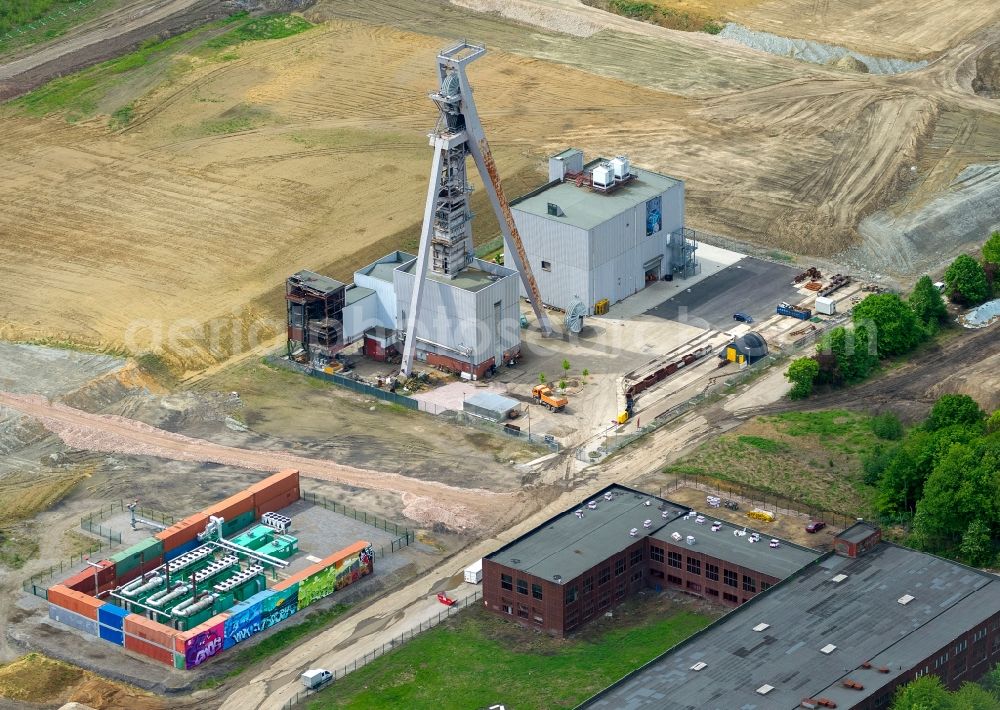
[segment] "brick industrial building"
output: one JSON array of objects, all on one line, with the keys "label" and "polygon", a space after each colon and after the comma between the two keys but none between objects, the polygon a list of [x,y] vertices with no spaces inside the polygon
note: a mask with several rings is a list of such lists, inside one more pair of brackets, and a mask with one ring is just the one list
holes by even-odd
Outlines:
[{"label": "brick industrial building", "polygon": [[684,506],[613,484],[578,507],[563,512],[483,560],[484,603],[489,610],[529,627],[562,636],[645,587],[674,589],[732,606],[732,612],[585,702],[581,707],[607,710],[763,710],[767,708],[843,708],[880,710],[890,707],[896,688],[924,674],[937,674],[950,689],[976,679],[1000,661],[1000,579],[954,562],[882,541],[879,529],[860,521],[835,537],[833,552],[824,553],[773,539],[692,512]]},{"label": "brick industrial building", "polygon": [[690,512],[689,508],[618,485],[611,485],[578,507],[566,511],[483,559],[484,602],[488,609],[531,627],[562,636],[643,588],[675,588],[735,607],[817,558],[821,553],[786,542],[754,537],[754,532]]}]

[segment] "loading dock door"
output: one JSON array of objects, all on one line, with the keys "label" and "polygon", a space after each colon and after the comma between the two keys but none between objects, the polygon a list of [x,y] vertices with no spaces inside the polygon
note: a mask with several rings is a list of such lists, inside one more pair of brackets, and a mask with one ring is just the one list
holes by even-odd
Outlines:
[{"label": "loading dock door", "polygon": [[644,279],[646,285],[653,281],[659,280],[661,274],[663,255],[659,255],[654,258],[644,263],[643,267],[644,271]]}]

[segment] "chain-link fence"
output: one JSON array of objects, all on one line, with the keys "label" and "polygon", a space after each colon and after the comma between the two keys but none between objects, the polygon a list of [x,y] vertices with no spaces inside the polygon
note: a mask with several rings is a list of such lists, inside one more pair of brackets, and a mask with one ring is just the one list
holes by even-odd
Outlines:
[{"label": "chain-link fence", "polygon": [[383,545],[376,549],[376,557],[383,557],[388,553],[393,553],[409,545],[416,539],[412,531],[397,524],[374,515],[337,502],[311,492],[302,491],[302,499],[312,504],[321,506],[336,513],[341,514],[398,536],[388,545]]},{"label": "chain-link fence", "polygon": [[455,411],[455,417],[456,421],[466,425],[496,434],[500,434],[508,437],[522,440],[536,445],[543,446],[554,452],[561,451],[561,446],[552,435],[532,433],[515,425],[498,423],[464,412]]},{"label": "chain-link fence", "polygon": [[[367,653],[346,666],[332,671],[331,683],[344,677],[350,673],[362,668],[376,659],[397,648],[407,641],[423,632],[433,628],[445,620],[482,599],[482,591],[476,591],[473,595],[459,600],[454,605],[443,610],[429,620],[423,622]],[[301,703],[316,691],[304,690],[297,693],[282,706],[283,710],[293,708]]]},{"label": "chain-link fence", "polygon": [[267,363],[285,369],[290,370],[336,384],[352,391],[395,404],[414,410],[419,409],[417,400],[407,396],[387,391],[343,375],[326,373],[276,355],[270,355],[265,358]]},{"label": "chain-link fence", "polygon": [[[81,529],[101,537],[111,543],[122,543],[121,532],[116,531],[99,524],[115,514],[129,511],[129,504],[123,500],[115,501],[88,515],[81,518]],[[135,511],[136,518],[153,522],[166,526],[172,525],[176,520],[173,516],[148,508],[136,506]]]},{"label": "chain-link fence", "polygon": [[76,554],[64,561],[60,561],[58,565],[52,565],[48,569],[33,575],[22,582],[23,590],[43,599],[47,599],[47,589],[54,577],[66,574],[81,566],[88,557],[94,557],[105,550],[110,552],[115,545],[102,540],[95,541],[93,547],[87,551]]}]

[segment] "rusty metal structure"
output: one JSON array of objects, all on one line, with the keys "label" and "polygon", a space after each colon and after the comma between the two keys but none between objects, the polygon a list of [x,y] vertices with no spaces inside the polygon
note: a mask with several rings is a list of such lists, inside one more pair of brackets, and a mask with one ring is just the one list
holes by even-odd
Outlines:
[{"label": "rusty metal structure", "polygon": [[309,271],[303,270],[289,277],[286,281],[288,355],[303,362],[314,363],[329,361],[344,346],[343,331],[343,314],[346,298],[346,284],[331,278]]},{"label": "rusty metal structure", "polygon": [[644,368],[632,373],[623,380],[623,391],[627,401],[632,400],[640,394],[685,367],[707,356],[712,352],[712,348],[707,345],[695,349],[675,359],[666,362],[658,361],[649,369]]}]

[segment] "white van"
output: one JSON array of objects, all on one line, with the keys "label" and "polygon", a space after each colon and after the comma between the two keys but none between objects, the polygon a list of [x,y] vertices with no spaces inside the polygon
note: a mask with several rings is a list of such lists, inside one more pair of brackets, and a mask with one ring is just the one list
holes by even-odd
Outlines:
[{"label": "white van", "polygon": [[330,671],[322,669],[309,669],[301,675],[301,680],[304,686],[309,689],[315,689],[332,680],[332,675]]}]

